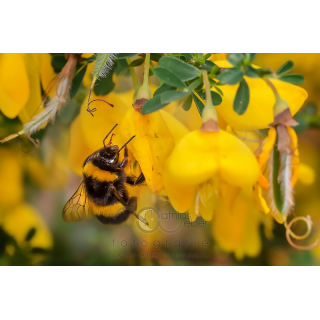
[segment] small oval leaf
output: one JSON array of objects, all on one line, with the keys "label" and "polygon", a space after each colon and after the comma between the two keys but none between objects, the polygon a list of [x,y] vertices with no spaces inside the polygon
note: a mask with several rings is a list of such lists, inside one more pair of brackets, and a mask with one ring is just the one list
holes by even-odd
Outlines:
[{"label": "small oval leaf", "polygon": [[161,97],[161,103],[166,104],[179,100],[185,97],[190,94],[190,92],[178,91],[168,91],[163,93],[162,93],[160,97]]},{"label": "small oval leaf", "polygon": [[290,71],[293,68],[294,64],[291,60],[286,61],[279,69],[278,69],[276,73],[277,75],[281,75],[286,73]]},{"label": "small oval leaf", "polygon": [[158,95],[154,97],[146,102],[145,103],[142,108],[141,113],[144,114],[148,114],[156,111],[161,109],[167,105],[168,104],[162,104],[161,102],[160,95]]},{"label": "small oval leaf", "polygon": [[182,105],[182,108],[186,111],[187,111],[191,108],[192,102],[192,95],[190,94],[184,101]]},{"label": "small oval leaf", "polygon": [[178,88],[186,88],[186,87],[185,83],[181,81],[178,77],[169,70],[165,68],[161,67],[156,67],[152,69],[155,75],[161,80],[165,83],[171,86]]},{"label": "small oval leaf", "polygon": [[280,80],[288,82],[292,84],[297,85],[302,84],[304,81],[304,77],[302,75],[298,74],[286,74],[288,75],[284,75],[278,78],[280,79]]},{"label": "small oval leaf", "polygon": [[164,56],[166,57],[162,57],[159,61],[159,66],[168,69],[173,73],[182,81],[186,81],[191,80],[201,75],[200,70],[195,67],[174,57],[168,56]]},{"label": "small oval leaf", "polygon": [[240,68],[230,68],[232,69],[227,69],[217,76],[218,81],[219,79],[220,84],[226,84],[233,85],[241,81],[243,77],[244,73]]},{"label": "small oval leaf", "polygon": [[154,96],[156,96],[163,93],[164,92],[174,89],[175,88],[171,86],[166,84],[167,83],[164,83],[160,85],[155,91],[153,95]]},{"label": "small oval leaf", "polygon": [[235,111],[238,115],[240,115],[244,114],[247,109],[249,102],[249,97],[250,95],[249,88],[247,83],[243,78],[239,86],[234,100],[233,107]]},{"label": "small oval leaf", "polygon": [[193,93],[192,92],[192,97],[195,102],[196,105],[199,113],[200,115],[201,116],[202,116],[202,112],[204,108],[204,105],[200,99]]},{"label": "small oval leaf", "polygon": [[[222,98],[219,93],[215,92],[216,91],[211,91],[211,96],[213,105],[216,106],[220,105],[222,101]],[[200,90],[202,91],[197,91],[197,93],[201,98],[202,100],[206,101],[206,95],[205,90]]]}]

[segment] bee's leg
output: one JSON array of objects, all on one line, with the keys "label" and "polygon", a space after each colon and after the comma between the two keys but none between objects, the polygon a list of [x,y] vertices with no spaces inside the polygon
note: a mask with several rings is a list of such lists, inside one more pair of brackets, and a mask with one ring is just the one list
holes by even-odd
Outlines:
[{"label": "bee's leg", "polygon": [[128,151],[127,146],[125,146],[124,151],[124,158],[119,166],[120,169],[125,168],[128,162]]},{"label": "bee's leg", "polygon": [[128,202],[128,206],[134,210],[135,212],[137,209],[137,197],[131,197]]},{"label": "bee's leg", "polygon": [[142,172],[136,180],[135,180],[131,177],[127,177],[126,183],[130,184],[128,185],[136,186],[143,183],[145,180],[145,178]]},{"label": "bee's leg", "polygon": [[[118,192],[114,186],[111,186],[110,189],[111,193],[117,198],[122,205],[126,207],[126,209],[130,211],[131,215],[132,214],[138,219],[147,225],[148,225],[148,222],[142,217],[141,217],[138,215],[137,214],[133,208],[134,205],[136,205],[136,200],[137,202],[136,197],[134,197],[130,198],[127,204],[126,202],[125,202]],[[132,199],[132,198],[134,198],[136,199]]]}]

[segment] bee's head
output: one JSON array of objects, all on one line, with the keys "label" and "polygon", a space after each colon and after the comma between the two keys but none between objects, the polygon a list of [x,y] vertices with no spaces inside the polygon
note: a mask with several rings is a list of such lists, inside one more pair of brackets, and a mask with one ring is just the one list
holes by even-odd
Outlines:
[{"label": "bee's head", "polygon": [[109,165],[113,165],[119,162],[119,147],[116,145],[109,145],[100,149],[97,155],[97,157],[101,158]]}]

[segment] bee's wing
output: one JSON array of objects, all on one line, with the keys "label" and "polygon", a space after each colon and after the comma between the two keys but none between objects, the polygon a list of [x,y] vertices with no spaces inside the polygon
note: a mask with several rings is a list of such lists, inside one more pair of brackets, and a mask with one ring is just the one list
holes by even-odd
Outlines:
[{"label": "bee's wing", "polygon": [[89,212],[88,201],[84,182],[82,182],[77,190],[74,194],[69,200],[66,204],[63,209],[62,217],[65,222],[75,222],[80,221],[86,218],[91,218],[91,213]]}]

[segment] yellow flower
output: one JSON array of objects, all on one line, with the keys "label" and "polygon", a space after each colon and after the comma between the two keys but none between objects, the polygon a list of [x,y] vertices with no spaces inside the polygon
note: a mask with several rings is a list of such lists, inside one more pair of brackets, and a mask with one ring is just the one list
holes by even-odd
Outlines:
[{"label": "yellow flower", "polygon": [[[179,212],[184,212],[188,210],[193,202],[195,201],[196,210],[203,216],[201,206],[206,207],[210,212],[204,217],[207,221],[211,219],[212,213],[217,204],[218,191],[220,187],[220,181],[237,188],[251,186],[256,183],[259,175],[259,167],[255,157],[248,147],[241,141],[232,135],[222,130],[215,132],[205,132],[197,130],[187,134],[175,148],[170,157],[167,159],[165,169],[165,187],[173,207]],[[196,190],[196,200],[193,199]]]},{"label": "yellow flower", "polygon": [[49,229],[37,211],[30,205],[23,202],[11,210],[5,214],[0,214],[0,226],[10,235],[17,241],[18,245],[22,246],[25,245],[25,239],[29,231],[33,228],[35,228],[35,233],[34,237],[30,241],[30,246],[44,249],[48,249],[52,248],[53,244],[53,239]]},{"label": "yellow flower", "polygon": [[[233,103],[239,84],[219,86],[223,93],[222,103],[218,106],[216,108],[218,112],[231,127],[241,130],[255,130],[264,128],[268,128],[268,125],[273,122],[274,118],[273,109],[276,99],[272,90],[264,80],[260,78],[250,78],[245,76],[244,77],[248,84],[250,91],[250,99],[248,107],[246,111],[243,115],[238,115],[233,109]],[[306,91],[299,87],[277,79],[269,79],[274,85],[282,99],[288,103],[292,116],[299,110],[308,96]],[[218,66],[224,68],[229,68],[233,66],[227,61],[214,61]]]},{"label": "yellow flower", "polygon": [[244,256],[255,257],[260,253],[262,246],[260,235],[260,225],[264,224],[265,233],[268,238],[272,238],[272,231],[273,221],[271,217],[263,214],[256,209],[253,203],[251,195],[251,187],[247,187],[242,189],[233,206],[230,209],[225,201],[220,201],[218,206],[214,213],[212,226],[213,238],[222,249],[228,252],[234,252],[236,259],[243,259]]}]

